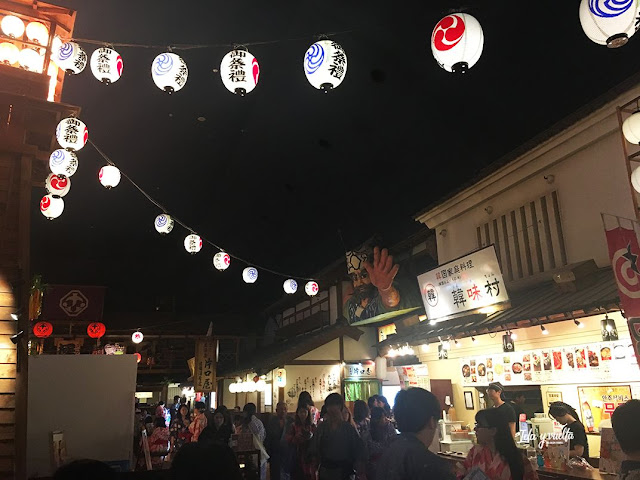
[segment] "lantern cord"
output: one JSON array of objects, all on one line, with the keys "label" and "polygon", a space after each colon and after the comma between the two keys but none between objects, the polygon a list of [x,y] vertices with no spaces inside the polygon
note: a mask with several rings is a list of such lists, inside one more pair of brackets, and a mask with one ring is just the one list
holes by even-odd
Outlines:
[{"label": "lantern cord", "polygon": [[[170,215],[174,222],[178,224],[190,232],[195,233],[196,231],[188,225],[177,218],[167,209],[150,195],[122,170],[89,138],[88,142],[108,164],[119,169],[121,176],[127,180],[149,201],[164,213]],[[289,278],[295,278],[308,281],[313,281],[316,279],[291,275],[274,270],[249,261],[243,258],[233,254],[211,241],[201,236],[202,240],[222,252],[226,253],[232,258],[249,266],[253,266],[259,270],[270,273],[274,275]]]}]

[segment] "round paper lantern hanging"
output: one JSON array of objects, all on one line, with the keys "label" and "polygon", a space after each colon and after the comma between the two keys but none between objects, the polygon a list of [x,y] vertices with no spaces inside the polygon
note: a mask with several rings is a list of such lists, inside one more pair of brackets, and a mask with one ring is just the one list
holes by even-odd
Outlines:
[{"label": "round paper lantern hanging", "polygon": [[202,248],[203,244],[202,240],[200,236],[196,234],[191,234],[186,236],[184,243],[185,248],[188,253],[195,254],[199,252]]},{"label": "round paper lantern hanging", "polygon": [[230,255],[225,252],[219,252],[214,255],[213,260],[214,267],[219,271],[223,271],[230,267],[231,259]]},{"label": "round paper lantern hanging", "polygon": [[588,38],[597,44],[604,45],[610,48],[617,48],[625,45],[636,30],[636,20],[640,12],[640,3],[636,0],[582,0],[579,9],[579,16],[581,25]]},{"label": "round paper lantern hanging", "polygon": [[61,149],[56,149],[50,156],[49,164],[51,172],[59,176],[68,177],[72,176],[76,171],[78,167],[78,160],[77,156],[73,151]]},{"label": "round paper lantern hanging", "polygon": [[636,111],[623,122],[622,130],[625,138],[628,142],[636,145],[640,145],[640,111]]},{"label": "round paper lantern hanging", "polygon": [[19,38],[24,34],[25,28],[24,22],[19,18],[13,15],[5,15],[0,23],[0,28],[4,34],[10,37],[15,38]]},{"label": "round paper lantern hanging", "polygon": [[71,183],[69,177],[60,177],[54,173],[50,173],[47,177],[45,181],[45,187],[46,191],[50,194],[60,196],[58,197],[63,197],[69,192]]},{"label": "round paper lantern hanging", "polygon": [[26,27],[26,35],[29,40],[40,45],[46,46],[48,44],[49,36],[49,31],[45,25],[36,21],[34,21],[29,23]]},{"label": "round paper lantern hanging", "polygon": [[306,77],[310,84],[316,88],[322,90],[326,93],[331,90],[339,86],[343,81],[346,75],[347,69],[347,57],[343,48],[336,42],[329,40],[322,40],[311,45],[305,54],[303,65]]},{"label": "round paper lantern hanging", "polygon": [[60,121],[56,128],[56,138],[60,146],[65,149],[70,150],[77,151],[83,148],[88,140],[88,130],[85,124],[77,118],[69,117]]},{"label": "round paper lantern hanging", "polygon": [[100,169],[99,174],[99,181],[105,188],[110,189],[117,186],[120,182],[121,178],[121,174],[119,169],[112,165],[106,165]]},{"label": "round paper lantern hanging", "polygon": [[633,171],[631,175],[631,182],[633,187],[636,192],[640,193],[640,167],[636,167]]},{"label": "round paper lantern hanging", "polygon": [[141,354],[139,352],[135,352],[134,354],[136,357],[136,362],[139,363],[141,362],[142,358]]},{"label": "round paper lantern hanging", "polygon": [[40,202],[40,210],[43,215],[50,220],[57,218],[63,213],[64,207],[64,200],[60,197],[49,194],[43,197]]},{"label": "round paper lantern hanging", "polygon": [[442,18],[435,27],[432,33],[431,42],[432,53],[438,64],[447,71],[455,73],[465,73],[476,64],[482,53],[484,40],[483,31],[478,21],[471,15],[464,13],[455,13]]},{"label": "round paper lantern hanging", "polygon": [[252,91],[256,86],[259,80],[260,68],[257,60],[250,52],[243,50],[233,50],[225,55],[222,60],[220,68],[220,76],[225,87],[231,92],[243,96]]},{"label": "round paper lantern hanging", "polygon": [[60,68],[71,74],[79,74],[85,69],[88,59],[87,55],[80,45],[74,42],[66,42],[52,55],[52,59],[58,66]]},{"label": "round paper lantern hanging", "polygon": [[243,279],[245,283],[252,284],[256,282],[258,277],[258,272],[256,268],[254,267],[248,267],[243,270]]},{"label": "round paper lantern hanging", "polygon": [[0,63],[12,65],[18,62],[20,54],[20,51],[18,47],[12,43],[8,42],[4,42],[0,44]]},{"label": "round paper lantern hanging", "polygon": [[53,327],[51,323],[42,321],[36,323],[33,328],[34,335],[38,338],[46,338],[50,336],[53,332]]},{"label": "round paper lantern hanging", "polygon": [[23,69],[37,73],[42,73],[44,64],[44,55],[42,55],[35,50],[31,48],[25,48],[19,53],[18,62]]},{"label": "round paper lantern hanging", "polygon": [[154,224],[155,228],[158,233],[165,234],[169,234],[172,230],[174,226],[174,222],[170,215],[166,214],[161,214],[156,217]]},{"label": "round paper lantern hanging", "polygon": [[151,70],[152,74],[152,78],[157,87],[171,94],[183,88],[187,81],[188,75],[188,69],[186,64],[181,57],[173,53],[164,53],[157,56],[153,61]]},{"label": "round paper lantern hanging", "polygon": [[289,279],[285,281],[283,286],[285,293],[289,294],[293,294],[296,293],[298,287],[297,282],[293,279]]},{"label": "round paper lantern hanging", "polygon": [[138,344],[142,342],[144,338],[144,336],[141,331],[137,331],[133,333],[131,338],[133,343]]},{"label": "round paper lantern hanging", "polygon": [[108,47],[103,47],[93,51],[90,62],[91,71],[96,78],[107,85],[117,81],[121,77],[123,68],[123,62],[122,58],[118,52]]},{"label": "round paper lantern hanging", "polygon": [[90,338],[98,339],[105,335],[106,331],[106,328],[104,324],[100,322],[91,322],[87,327],[87,333]]},{"label": "round paper lantern hanging", "polygon": [[314,281],[309,281],[305,286],[305,293],[310,296],[314,296],[318,293],[319,289],[319,288],[318,284]]}]

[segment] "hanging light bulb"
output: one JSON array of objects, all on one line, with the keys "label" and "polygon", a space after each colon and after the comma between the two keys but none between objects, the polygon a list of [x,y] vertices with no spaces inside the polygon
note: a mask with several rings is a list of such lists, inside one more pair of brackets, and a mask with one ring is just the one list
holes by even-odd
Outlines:
[{"label": "hanging light bulb", "polygon": [[190,234],[185,237],[184,246],[187,252],[191,254],[195,254],[201,251],[203,245],[202,240],[200,236],[196,234]]},{"label": "hanging light bulb", "polygon": [[635,112],[624,120],[622,128],[623,134],[626,140],[631,143],[635,145],[640,145],[640,110]]},{"label": "hanging light bulb", "polygon": [[421,349],[423,353],[429,352],[430,348],[430,345],[428,343],[421,345]]},{"label": "hanging light bulb", "polygon": [[158,233],[167,234],[171,232],[174,226],[174,221],[169,214],[161,214],[156,217],[154,222],[154,226]]},{"label": "hanging light bulb", "polygon": [[77,118],[73,117],[69,117],[60,121],[56,128],[56,137],[59,144],[62,148],[69,150],[78,151],[82,149],[88,140],[88,130],[85,124]]},{"label": "hanging light bulb", "polygon": [[219,252],[214,255],[213,260],[214,267],[219,271],[223,271],[230,267],[231,258],[230,255],[225,252]]},{"label": "hanging light bulb", "polygon": [[640,3],[633,0],[582,0],[579,9],[579,16],[581,25],[587,37],[594,42],[601,45],[605,45],[609,48],[617,48],[625,45],[636,30],[636,20],[640,12]]},{"label": "hanging light bulb", "polygon": [[231,92],[243,96],[252,91],[256,86],[259,80],[260,68],[256,58],[250,52],[243,50],[233,50],[225,55],[222,60],[220,68],[220,76],[225,87]]},{"label": "hanging light bulb", "polygon": [[448,72],[459,73],[465,73],[476,64],[482,54],[484,39],[482,27],[474,17],[465,13],[455,13],[442,18],[435,27],[432,33],[431,41],[432,53],[438,64]]},{"label": "hanging light bulb", "polygon": [[296,281],[292,279],[287,279],[289,280],[285,280],[283,287],[286,294],[292,294],[296,293],[298,286]]},{"label": "hanging light bulb", "polygon": [[584,327],[583,323],[579,321],[576,319],[574,319],[574,322],[578,329],[579,328],[584,328]]},{"label": "hanging light bulb", "polygon": [[120,170],[116,167],[112,165],[106,165],[100,169],[98,177],[100,182],[105,188],[110,189],[117,186],[120,182],[121,178],[121,174]]},{"label": "hanging light bulb", "polygon": [[96,78],[107,85],[117,81],[121,77],[123,69],[123,62],[122,58],[118,52],[108,47],[103,47],[95,50],[92,54],[90,61],[90,65],[92,73]]},{"label": "hanging light bulb", "polygon": [[549,334],[548,330],[543,326],[545,325],[541,325],[541,330],[543,335],[547,335]]},{"label": "hanging light bulb", "polygon": [[29,40],[40,45],[47,46],[49,39],[49,30],[44,24],[37,21],[34,21],[29,23],[26,27],[26,35]]},{"label": "hanging light bulb", "polygon": [[343,48],[336,42],[329,40],[322,40],[311,45],[305,54],[303,64],[306,77],[310,84],[316,88],[322,90],[326,93],[331,90],[338,87],[343,81],[346,75],[347,69],[347,57]]},{"label": "hanging light bulb", "polygon": [[305,293],[309,296],[315,296],[319,292],[319,288],[318,284],[314,281],[310,281],[306,283],[305,288]]},{"label": "hanging light bulb", "polygon": [[20,51],[18,47],[12,43],[8,42],[4,42],[0,44],[0,63],[12,65],[18,62],[20,55]]},{"label": "hanging light bulb", "polygon": [[60,177],[53,173],[50,173],[47,177],[45,181],[45,187],[46,191],[50,194],[60,196],[58,197],[63,197],[69,192],[71,183],[70,178],[66,177]]},{"label": "hanging light bulb", "polygon": [[26,70],[31,71],[37,73],[42,73],[43,69],[44,61],[44,55],[39,53],[35,50],[31,48],[25,48],[20,51],[18,59],[20,66]]},{"label": "hanging light bulb", "polygon": [[58,50],[53,54],[52,59],[58,66],[60,68],[71,74],[79,74],[85,69],[88,59],[87,55],[80,45],[74,42],[67,42],[62,44]]},{"label": "hanging light bulb", "polygon": [[133,333],[131,338],[133,343],[138,344],[142,342],[144,338],[143,332],[137,331]]},{"label": "hanging light bulb", "polygon": [[4,34],[10,37],[15,38],[19,38],[24,34],[25,28],[24,22],[16,16],[12,15],[5,15],[0,23],[0,28]]},{"label": "hanging light bulb", "polygon": [[188,75],[188,69],[186,64],[182,58],[173,53],[164,53],[157,56],[153,61],[151,70],[152,74],[152,78],[157,87],[165,91],[169,94],[178,91],[183,88],[187,81]]},{"label": "hanging light bulb", "polygon": [[461,346],[460,342],[458,342],[457,338],[456,340],[455,338],[454,343],[457,348],[460,348]]},{"label": "hanging light bulb", "polygon": [[256,268],[254,267],[246,267],[243,271],[243,279],[245,283],[252,284],[256,282],[258,277],[258,272]]},{"label": "hanging light bulb", "polygon": [[517,334],[514,332],[509,332],[511,336],[512,339],[515,340],[517,339]]},{"label": "hanging light bulb", "polygon": [[633,171],[631,175],[631,182],[633,187],[635,191],[640,193],[640,167],[636,167]]},{"label": "hanging light bulb", "polygon": [[61,149],[56,149],[50,156],[49,164],[51,172],[59,176],[68,177],[72,176],[76,171],[78,167],[78,160],[77,155],[73,151]]},{"label": "hanging light bulb", "polygon": [[41,198],[40,205],[40,210],[43,215],[50,220],[57,218],[63,213],[64,207],[64,200],[60,197],[48,194]]}]

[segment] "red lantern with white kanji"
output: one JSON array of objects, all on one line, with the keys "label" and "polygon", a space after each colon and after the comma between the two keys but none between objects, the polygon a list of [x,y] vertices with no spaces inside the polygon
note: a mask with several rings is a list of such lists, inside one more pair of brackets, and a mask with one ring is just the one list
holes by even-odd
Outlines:
[{"label": "red lantern with white kanji", "polygon": [[93,322],[88,325],[87,329],[88,337],[96,339],[101,338],[106,332],[106,328],[104,324],[100,322]]},{"label": "red lantern with white kanji", "polygon": [[43,321],[36,323],[33,328],[33,332],[36,337],[41,338],[46,338],[50,336],[53,332],[53,327],[51,323]]}]

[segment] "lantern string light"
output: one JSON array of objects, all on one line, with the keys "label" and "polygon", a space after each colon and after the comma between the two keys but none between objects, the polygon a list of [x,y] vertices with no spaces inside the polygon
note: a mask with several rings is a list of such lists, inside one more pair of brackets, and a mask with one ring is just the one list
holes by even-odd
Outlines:
[{"label": "lantern string light", "polygon": [[[120,170],[121,177],[130,182],[147,200],[153,204],[164,213],[170,215],[174,222],[182,227],[192,233],[196,233],[196,230],[180,220],[165,207],[151,196],[120,168],[90,139],[87,141],[108,164],[117,168]],[[316,279],[280,272],[235,255],[198,233],[202,241],[212,246],[217,249],[226,253],[232,258],[249,266],[254,267],[261,271],[270,273],[274,275],[289,278],[294,278],[304,280],[311,282]]]}]

